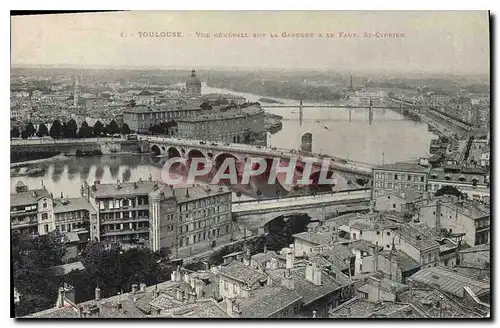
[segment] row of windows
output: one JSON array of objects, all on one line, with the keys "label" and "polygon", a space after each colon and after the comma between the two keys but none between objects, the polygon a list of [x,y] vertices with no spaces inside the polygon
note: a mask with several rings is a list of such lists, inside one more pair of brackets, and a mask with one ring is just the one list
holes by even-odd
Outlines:
[{"label": "row of windows", "polygon": [[180,234],[190,231],[200,229],[202,229],[216,225],[217,225],[225,220],[228,216],[229,215],[224,215],[226,216],[212,218],[210,219],[199,221],[192,224],[181,225],[178,227],[179,233]]},{"label": "row of windows", "polygon": [[375,179],[382,180],[400,180],[402,181],[425,182],[425,176],[421,175],[401,174],[397,173],[391,174],[393,173],[381,173],[377,172],[376,174],[375,172]]},{"label": "row of windows", "polygon": [[76,219],[80,219],[83,217],[88,217],[87,213],[89,212],[87,211],[72,211],[74,212],[70,212],[60,213],[55,215],[56,221],[61,220]]},{"label": "row of windows", "polygon": [[103,220],[114,220],[129,219],[144,218],[148,217],[150,211],[146,210],[140,210],[138,211],[127,211],[111,213],[106,213],[100,214],[100,219]]},{"label": "row of windows", "polygon": [[179,204],[179,208],[180,212],[184,212],[192,210],[199,208],[204,208],[207,206],[209,206],[221,203],[229,202],[230,200],[230,196],[224,195],[220,196],[215,196],[204,199],[198,200],[198,201],[181,204]]},{"label": "row of windows", "polygon": [[426,186],[424,185],[426,184],[420,184],[400,183],[396,183],[380,181],[375,181],[374,183],[374,187],[376,188],[395,189],[395,190],[402,189],[411,188],[416,190],[420,190],[424,191]]},{"label": "row of windows", "polygon": [[[219,236],[221,233],[221,227],[214,229],[202,232],[192,235],[184,237],[179,239],[179,247],[187,246],[194,243],[204,241],[213,237]],[[229,233],[230,229],[229,225],[225,225],[225,233]]]},{"label": "row of windows", "polygon": [[66,232],[66,231],[69,232],[73,230],[71,229],[86,228],[87,226],[87,225],[81,222],[79,222],[77,223],[76,223],[56,225],[56,229],[57,231]]}]

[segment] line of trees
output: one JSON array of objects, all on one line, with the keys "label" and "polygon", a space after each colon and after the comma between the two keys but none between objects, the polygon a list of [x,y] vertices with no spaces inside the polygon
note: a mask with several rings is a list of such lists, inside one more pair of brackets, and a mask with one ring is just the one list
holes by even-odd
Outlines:
[{"label": "line of trees", "polygon": [[11,138],[17,138],[21,137],[24,139],[35,136],[40,137],[49,136],[55,139],[74,138],[86,138],[117,134],[130,134],[131,131],[128,125],[124,123],[120,128],[114,119],[105,126],[101,121],[97,121],[93,127],[88,125],[87,121],[83,121],[79,129],[76,122],[73,118],[68,121],[62,123],[58,120],[55,120],[52,124],[50,129],[43,123],[40,124],[37,131],[31,122],[27,123],[23,130],[21,132],[17,126],[11,127]]}]

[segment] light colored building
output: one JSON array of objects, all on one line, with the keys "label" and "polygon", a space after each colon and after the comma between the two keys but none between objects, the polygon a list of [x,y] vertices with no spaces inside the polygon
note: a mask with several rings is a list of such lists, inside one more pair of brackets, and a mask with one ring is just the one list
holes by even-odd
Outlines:
[{"label": "light colored building", "polygon": [[128,183],[104,184],[96,183],[92,186],[84,186],[83,189],[89,191],[91,201],[98,210],[96,220],[91,223],[91,236],[106,244],[119,243],[128,247],[145,246],[155,251],[165,247],[175,250],[202,243],[209,247],[211,242],[220,236],[232,234],[231,201],[231,192],[226,188],[220,187],[212,189],[208,186],[197,186],[175,189],[170,186],[154,181],[139,181]]},{"label": "light colored building", "polygon": [[379,196],[395,190],[410,189],[414,190],[416,192],[422,192],[426,191],[427,178],[428,168],[415,163],[404,163],[400,163],[388,164],[376,166],[372,171],[372,178],[373,182],[372,191],[372,199],[375,199]]},{"label": "light colored building", "polygon": [[253,140],[257,138],[265,138],[266,129],[265,126],[265,111],[258,106],[251,106],[245,108],[220,112],[209,113],[194,117],[181,119],[177,121],[178,135],[179,138],[204,140],[211,141],[220,141],[232,143],[245,143]]},{"label": "light colored building", "polygon": [[123,122],[127,124],[132,131],[145,134],[149,132],[149,127],[165,122],[176,121],[187,118],[194,118],[201,114],[203,110],[201,107],[193,105],[185,106],[167,106],[161,105],[153,106],[139,105],[132,108],[127,109],[123,111]]},{"label": "light colored building", "polygon": [[49,193],[45,188],[41,189],[30,190],[22,182],[18,182],[16,186],[16,192],[10,195],[10,206],[11,228],[12,231],[18,231],[22,233],[28,233],[44,235],[55,229],[54,219],[53,202],[52,196]]},{"label": "light colored building", "polygon": [[87,199],[81,197],[77,198],[62,198],[54,199],[54,205],[53,209],[55,220],[55,230],[62,232],[68,232],[83,229],[89,232],[90,226],[91,216],[96,216],[96,210]]},{"label": "light colored building", "polygon": [[375,198],[375,210],[380,212],[391,211],[396,211],[403,214],[412,214],[415,209],[415,202],[419,200],[423,197],[423,193],[416,192],[412,189],[399,189],[392,192],[381,195]]},{"label": "light colored building", "polygon": [[464,241],[470,246],[489,243],[490,239],[490,215],[489,208],[476,202],[463,200],[458,201],[445,197],[439,197],[428,201],[419,205],[418,216],[418,220],[423,223],[432,228],[443,229],[452,234],[464,234]]},{"label": "light colored building", "polygon": [[446,168],[436,168],[431,170],[429,174],[427,190],[431,193],[434,193],[445,186],[450,186],[454,187],[464,194],[470,199],[480,201],[486,203],[490,203],[490,178],[484,168],[480,167],[471,167],[467,168],[462,168],[457,171],[446,170]]}]

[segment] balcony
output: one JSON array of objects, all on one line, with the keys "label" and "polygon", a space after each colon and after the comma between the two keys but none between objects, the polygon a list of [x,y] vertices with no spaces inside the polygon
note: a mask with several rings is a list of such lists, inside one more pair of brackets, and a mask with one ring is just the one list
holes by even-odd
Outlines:
[{"label": "balcony", "polygon": [[100,235],[104,236],[109,236],[124,235],[142,233],[149,233],[149,228],[141,227],[142,228],[130,229],[126,229],[110,230],[106,231]]},{"label": "balcony", "polygon": [[126,211],[137,210],[149,210],[149,205],[137,205],[135,206],[124,206],[117,208],[100,208],[99,211],[101,213],[110,213]]},{"label": "balcony", "polygon": [[119,218],[105,219],[101,219],[100,222],[102,224],[118,224],[122,223],[139,222],[149,222],[149,217],[147,216],[138,216],[140,217],[132,218],[133,217],[125,218]]}]

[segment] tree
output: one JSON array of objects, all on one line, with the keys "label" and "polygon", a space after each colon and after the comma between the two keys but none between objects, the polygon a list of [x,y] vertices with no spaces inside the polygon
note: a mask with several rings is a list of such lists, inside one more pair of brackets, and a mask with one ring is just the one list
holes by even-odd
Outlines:
[{"label": "tree", "polygon": [[463,193],[459,191],[456,187],[449,185],[445,185],[436,191],[435,194],[436,197],[443,195],[451,195],[459,198],[460,199],[464,198],[463,197]]},{"label": "tree", "polygon": [[102,123],[99,121],[97,121],[94,126],[93,129],[93,133],[94,137],[99,137],[103,131],[104,127]]},{"label": "tree", "polygon": [[30,122],[26,125],[25,130],[28,137],[32,137],[35,134],[36,130],[34,127],[34,125]]},{"label": "tree", "polygon": [[120,129],[117,124],[115,120],[114,119],[107,125],[107,129],[110,134],[116,134],[120,132]]},{"label": "tree", "polygon": [[83,121],[80,128],[78,132],[78,137],[83,138],[88,138],[92,137],[92,129],[89,127],[87,122],[85,121]]},{"label": "tree", "polygon": [[21,134],[21,138],[23,139],[27,139],[29,136],[29,135],[27,130],[23,130]]},{"label": "tree", "polygon": [[11,138],[18,138],[20,136],[20,132],[18,128],[15,125],[11,130]]},{"label": "tree", "polygon": [[53,266],[61,264],[63,256],[66,252],[66,248],[65,244],[67,240],[63,235],[58,232],[51,232],[45,235],[34,236],[12,232],[12,247],[13,279],[14,285],[21,295],[21,302],[15,305],[15,316],[23,316],[35,312],[41,311],[54,306],[57,298],[57,289],[58,285],[54,282],[54,278],[48,269]]},{"label": "tree", "polygon": [[64,126],[63,133],[65,138],[74,138],[77,136],[77,132],[78,128],[75,120],[74,119],[70,119]]},{"label": "tree", "polygon": [[61,138],[63,131],[63,127],[60,122],[59,120],[55,120],[52,125],[50,129],[49,134],[52,138],[57,139]]},{"label": "tree", "polygon": [[41,137],[45,136],[49,134],[49,131],[47,127],[44,123],[41,123],[38,128],[37,136],[40,137]]},{"label": "tree", "polygon": [[130,128],[129,127],[126,123],[123,123],[122,127],[121,128],[121,133],[125,135],[130,134],[131,132]]},{"label": "tree", "polygon": [[204,110],[211,110],[212,108],[213,107],[209,104],[211,103],[205,102],[204,102],[199,106]]}]

